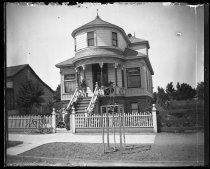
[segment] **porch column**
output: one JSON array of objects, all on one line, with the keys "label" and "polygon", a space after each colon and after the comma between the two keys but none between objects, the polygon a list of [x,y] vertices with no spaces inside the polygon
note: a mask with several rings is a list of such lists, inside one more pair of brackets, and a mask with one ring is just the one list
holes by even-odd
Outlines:
[{"label": "porch column", "polygon": [[76,74],[76,87],[78,87],[78,72],[77,68],[75,68]]},{"label": "porch column", "polygon": [[99,63],[101,70],[101,88],[103,85],[103,62]]},{"label": "porch column", "polygon": [[118,63],[114,63],[115,73],[115,83],[116,85],[114,86],[118,86],[117,71]]},{"label": "porch column", "polygon": [[86,75],[85,68],[86,70],[86,65],[82,65],[84,75],[84,79],[86,79]]},{"label": "porch column", "polygon": [[154,133],[157,133],[157,119],[156,110],[157,110],[155,106],[155,104],[153,104],[152,107],[152,113],[153,121]]}]

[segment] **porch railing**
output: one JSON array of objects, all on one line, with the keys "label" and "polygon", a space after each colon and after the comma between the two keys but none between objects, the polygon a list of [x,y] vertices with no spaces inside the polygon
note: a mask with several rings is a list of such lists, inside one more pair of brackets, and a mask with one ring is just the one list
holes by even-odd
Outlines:
[{"label": "porch railing", "polygon": [[87,109],[87,112],[90,113],[92,112],[95,106],[95,103],[97,99],[99,92],[98,88],[99,90],[98,85],[96,81],[96,85],[93,96],[92,97]]},{"label": "porch railing", "polygon": [[74,103],[77,99],[77,96],[78,88],[76,88],[74,93],[70,101],[69,102],[69,103],[66,108],[67,110],[71,105],[72,107],[73,101]]},{"label": "porch railing", "polygon": [[121,87],[115,86],[113,87],[101,87],[101,90],[103,90],[103,92],[102,96],[106,96],[104,97],[109,96],[124,96],[125,94],[125,89]]}]

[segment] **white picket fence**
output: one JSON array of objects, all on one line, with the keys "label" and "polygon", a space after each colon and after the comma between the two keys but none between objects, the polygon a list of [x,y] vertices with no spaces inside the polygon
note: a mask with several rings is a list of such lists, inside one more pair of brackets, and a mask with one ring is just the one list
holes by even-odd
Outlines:
[{"label": "white picket fence", "polygon": [[46,116],[41,116],[39,115],[35,116],[29,115],[31,116],[9,116],[8,119],[8,127],[9,129],[16,128],[16,129],[19,128],[29,128],[29,125],[27,125],[33,118],[37,123],[36,129],[37,128],[38,128],[39,123],[40,124],[44,124],[43,123],[47,126],[45,127],[52,127],[52,116],[50,115],[48,116],[44,115]]},{"label": "white picket fence", "polygon": [[[105,127],[109,126],[110,127],[119,126],[120,122],[120,117],[121,119],[121,124],[122,124],[126,127],[153,127],[153,117],[152,112],[138,112],[134,113],[126,113],[119,115],[121,114],[116,114],[113,116],[112,114],[108,114],[108,119],[106,114],[103,115],[103,117],[100,115],[95,115],[75,114],[75,128],[101,128],[103,123],[104,128]],[[103,118],[103,122],[102,124],[102,120]]]}]

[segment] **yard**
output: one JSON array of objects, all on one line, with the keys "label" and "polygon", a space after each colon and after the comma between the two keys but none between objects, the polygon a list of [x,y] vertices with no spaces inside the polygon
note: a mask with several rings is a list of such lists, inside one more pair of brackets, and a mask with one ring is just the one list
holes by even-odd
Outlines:
[{"label": "yard", "polygon": [[[116,151],[114,152],[112,148],[110,152],[103,154],[103,149],[102,144],[83,143],[64,143],[60,142],[52,143],[45,144],[30,150],[18,155],[19,161],[14,159],[14,157],[8,158],[8,164],[13,165],[24,165],[24,161],[29,162],[31,159],[32,164],[36,163],[37,160],[40,162],[36,165],[54,165],[58,164],[63,165],[72,165],[71,161],[76,161],[80,160],[84,162],[85,161],[97,160],[99,165],[103,161],[114,162],[128,162],[132,163],[141,162],[151,162],[150,165],[155,162],[160,162],[158,163],[165,164],[176,163],[176,165],[182,165],[182,163],[187,163],[193,165],[201,163],[204,161],[204,148],[202,139],[198,140],[193,133],[182,134],[178,133],[161,133],[156,136],[155,144],[144,144],[126,145],[125,150],[121,151]],[[22,159],[22,163],[20,163],[20,158]],[[32,160],[34,157],[36,160]],[[113,144],[110,146],[113,147]],[[25,164],[29,165],[29,163]]]}]

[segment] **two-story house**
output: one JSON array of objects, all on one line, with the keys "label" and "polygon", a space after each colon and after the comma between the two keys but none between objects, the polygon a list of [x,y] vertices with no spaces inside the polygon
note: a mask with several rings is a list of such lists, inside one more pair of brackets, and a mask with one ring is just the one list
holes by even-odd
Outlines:
[{"label": "two-story house", "polygon": [[[98,16],[92,21],[76,29],[72,32],[72,36],[74,39],[74,43],[75,55],[67,60],[57,64],[56,67],[60,69],[61,81],[61,100],[69,102],[68,107],[72,105],[74,101],[78,104],[76,112],[95,111],[96,114],[100,109],[95,109],[95,107],[108,103],[107,98],[114,98],[115,102],[124,105],[125,112],[138,111],[145,109],[152,105],[153,90],[152,77],[154,74],[148,55],[148,51],[150,47],[147,40],[140,39],[130,34],[127,35],[121,27],[110,23],[103,20]],[[82,96],[79,92],[78,86],[81,82],[84,78],[87,83],[87,96]],[[110,82],[114,85],[110,88]]]}]

